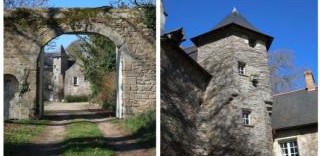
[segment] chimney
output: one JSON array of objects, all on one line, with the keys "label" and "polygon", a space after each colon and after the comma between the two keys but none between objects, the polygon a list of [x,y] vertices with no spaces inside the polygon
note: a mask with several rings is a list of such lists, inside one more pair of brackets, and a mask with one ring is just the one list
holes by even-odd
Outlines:
[{"label": "chimney", "polygon": [[311,91],[315,90],[315,83],[313,75],[311,70],[308,70],[304,72],[305,77],[306,87],[307,91]]}]

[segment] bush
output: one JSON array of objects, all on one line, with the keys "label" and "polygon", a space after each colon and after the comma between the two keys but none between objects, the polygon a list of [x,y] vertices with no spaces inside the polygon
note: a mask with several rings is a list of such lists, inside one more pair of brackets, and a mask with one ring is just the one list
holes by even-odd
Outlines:
[{"label": "bush", "polygon": [[88,96],[86,95],[66,95],[64,99],[66,103],[67,102],[88,102]]},{"label": "bush", "polygon": [[140,136],[140,142],[142,142],[153,145],[155,146],[156,140],[156,111],[154,110],[148,110],[136,116],[130,116],[124,119],[123,123],[126,128],[134,134]]},{"label": "bush", "polygon": [[95,98],[96,103],[98,103],[102,104],[102,108],[106,109],[111,110],[114,112],[115,112],[116,104],[116,72],[111,72],[107,73],[103,76],[102,80],[99,93],[98,94]]}]

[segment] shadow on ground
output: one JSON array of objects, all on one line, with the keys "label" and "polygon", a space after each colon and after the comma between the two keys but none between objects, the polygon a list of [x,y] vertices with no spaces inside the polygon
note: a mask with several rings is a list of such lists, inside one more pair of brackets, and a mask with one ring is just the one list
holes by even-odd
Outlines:
[{"label": "shadow on ground", "polygon": [[[34,155],[34,151],[37,150],[37,155],[58,155],[63,154],[63,152],[68,150],[77,146],[79,151],[84,150],[90,148],[104,148],[113,150],[115,152],[123,152],[137,150],[142,149],[146,149],[154,147],[153,145],[146,142],[122,143],[125,142],[132,142],[129,140],[135,140],[138,138],[134,135],[130,135],[125,137],[88,137],[69,139],[62,142],[50,144],[33,144],[29,143],[25,144],[5,144],[5,151],[5,155],[24,156],[29,156]],[[121,141],[121,144],[116,143]],[[6,149],[13,149],[8,151]]]},{"label": "shadow on ground", "polygon": [[[38,155],[46,155],[44,156],[53,155],[59,155],[68,150],[72,148],[74,150],[75,146],[80,147],[76,149],[80,151],[91,148],[92,149],[98,148],[111,150],[115,152],[123,152],[136,150],[143,149],[147,149],[155,147],[155,140],[146,139],[142,138],[149,134],[146,132],[153,128],[155,132],[155,124],[150,127],[144,127],[138,130],[136,133],[122,137],[86,137],[67,139],[62,142],[57,142],[49,144],[22,143],[19,144],[15,143],[5,143],[4,148],[4,154],[7,156],[23,156]],[[51,111],[47,112],[43,119],[49,122],[19,122],[18,120],[14,120],[6,121],[6,123],[10,123],[26,125],[44,125],[53,126],[68,125],[72,123],[83,122],[89,122],[96,123],[109,121],[114,119],[112,112],[106,110],[96,109],[95,110],[73,111],[75,110],[61,111]]]}]

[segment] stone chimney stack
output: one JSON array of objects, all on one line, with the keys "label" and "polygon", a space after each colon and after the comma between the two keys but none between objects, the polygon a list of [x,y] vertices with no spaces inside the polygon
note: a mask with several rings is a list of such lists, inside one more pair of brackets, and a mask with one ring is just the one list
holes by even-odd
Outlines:
[{"label": "stone chimney stack", "polygon": [[315,90],[315,83],[313,75],[311,70],[308,70],[304,72],[305,77],[306,87],[307,91],[311,91]]}]

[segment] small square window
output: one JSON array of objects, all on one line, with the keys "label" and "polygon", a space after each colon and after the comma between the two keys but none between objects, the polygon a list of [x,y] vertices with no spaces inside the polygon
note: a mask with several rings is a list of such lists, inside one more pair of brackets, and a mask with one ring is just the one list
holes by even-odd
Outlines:
[{"label": "small square window", "polygon": [[254,39],[249,39],[249,46],[254,48],[256,45],[256,40]]},{"label": "small square window", "polygon": [[78,86],[79,85],[78,78],[79,77],[73,77],[73,84],[74,86]]},{"label": "small square window", "polygon": [[299,154],[298,145],[296,140],[287,140],[289,141],[285,141],[279,142],[280,150],[281,148],[280,155],[283,156],[299,156]]},{"label": "small square window", "polygon": [[242,62],[238,62],[238,73],[241,75],[245,75],[246,72],[245,69],[246,64]]},{"label": "small square window", "polygon": [[247,110],[243,110],[242,112],[242,116],[243,124],[246,125],[251,125],[251,111]]}]

